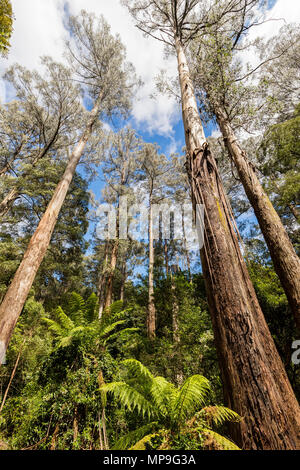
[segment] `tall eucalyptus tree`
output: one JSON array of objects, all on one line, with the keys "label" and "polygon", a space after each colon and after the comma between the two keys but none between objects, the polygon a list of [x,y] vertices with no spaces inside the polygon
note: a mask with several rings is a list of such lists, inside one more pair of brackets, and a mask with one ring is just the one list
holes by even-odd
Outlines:
[{"label": "tall eucalyptus tree", "polygon": [[246,449],[297,449],[300,444],[300,409],[269,331],[259,304],[238,244],[232,213],[224,192],[215,160],[207,143],[199,113],[185,50],[190,41],[209,27],[222,25],[244,8],[245,2],[249,5],[257,2],[249,0],[230,0],[206,2],[199,0],[127,0],[125,2],[141,30],[147,35],[162,41],[177,55],[183,119],[187,152],[187,169],[189,175],[193,202],[205,205],[205,242],[201,253],[201,257],[224,387],[225,398],[230,407],[244,417],[233,436],[240,446]]},{"label": "tall eucalyptus tree", "polygon": [[94,15],[82,11],[78,17],[71,17],[69,25],[71,38],[67,44],[69,57],[74,73],[86,92],[86,99],[90,100],[92,108],[88,115],[83,131],[68,160],[65,171],[41,220],[30,242],[19,267],[0,307],[0,341],[7,347],[13,331],[39,267],[47,251],[57,218],[67,193],[78,164],[83,154],[87,143],[99,121],[99,117],[105,115],[111,115],[116,112],[126,112],[130,106],[133,82],[135,79],[132,66],[125,62],[125,49],[119,37],[113,37],[110,32],[110,28],[102,16],[97,20]]},{"label": "tall eucalyptus tree", "polygon": [[[262,109],[271,120],[270,112],[266,109],[271,101],[272,92],[267,73],[263,73],[264,81],[268,86],[262,86],[262,80],[257,87],[250,83],[243,83],[243,77],[251,78],[251,70],[245,73],[240,59],[241,49],[247,47],[247,37],[242,41],[252,24],[256,24],[257,19],[253,16],[253,12],[245,8],[242,13],[233,18],[229,34],[227,24],[224,32],[212,27],[209,35],[201,41],[195,41],[191,48],[191,64],[196,90],[199,94],[202,102],[207,104],[207,111],[215,116],[223,137],[224,143],[235,166],[248,198],[253,208],[260,227],[268,247],[275,270],[280,280],[290,305],[297,326],[300,332],[300,260],[297,255],[281,219],[275,210],[259,178],[256,167],[248,157],[237,135],[239,129],[247,129],[250,121],[257,121],[262,114]],[[291,35],[289,43],[287,40],[270,55],[264,59],[270,70],[271,59],[278,60],[288,53],[292,46],[296,50],[300,43],[299,27],[293,31],[289,28]],[[274,101],[278,99],[274,95]],[[281,109],[282,105],[277,106]]]}]

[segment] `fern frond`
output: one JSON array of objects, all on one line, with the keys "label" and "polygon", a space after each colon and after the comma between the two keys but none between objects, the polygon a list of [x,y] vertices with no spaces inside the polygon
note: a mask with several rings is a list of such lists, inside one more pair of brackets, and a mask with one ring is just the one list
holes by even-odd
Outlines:
[{"label": "fern frond", "polygon": [[117,328],[117,326],[121,325],[125,323],[125,320],[120,320],[116,322],[115,322],[112,324],[108,325],[104,327],[100,330],[100,336],[103,338],[107,337],[109,334]]},{"label": "fern frond", "polygon": [[107,338],[107,340],[111,341],[126,335],[129,333],[134,333],[140,331],[140,328],[125,328],[116,333],[114,333]]},{"label": "fern frond", "polygon": [[227,422],[238,422],[242,419],[237,413],[230,409],[223,406],[210,406],[202,409],[197,415],[199,416],[203,416],[210,426],[212,424],[219,426]]},{"label": "fern frond", "polygon": [[203,432],[208,438],[210,437],[217,445],[221,447],[220,451],[221,450],[241,450],[235,443],[221,435],[209,429],[203,429],[202,427],[201,432]]},{"label": "fern frond", "polygon": [[127,359],[122,361],[122,365],[126,366],[127,371],[127,375],[132,379],[136,379],[139,383],[150,385],[152,384],[154,378],[149,369],[145,366],[139,361],[135,359]]},{"label": "fern frond", "polygon": [[46,323],[47,323],[49,330],[51,330],[57,336],[62,336],[63,334],[63,330],[59,324],[55,321],[45,317],[43,317],[42,320],[43,321]]},{"label": "fern frond", "polygon": [[69,336],[65,336],[60,339],[58,346],[59,347],[63,348],[69,346],[72,342],[73,337],[70,334]]},{"label": "fern frond", "polygon": [[74,324],[71,318],[65,313],[61,307],[59,307],[55,310],[54,314],[57,319],[57,323],[65,330],[68,331],[74,328],[75,325]]},{"label": "fern frond", "polygon": [[151,403],[139,392],[125,382],[112,382],[101,387],[99,391],[110,392],[121,402],[121,404],[125,407],[130,411],[134,411],[135,410],[144,417],[146,415],[150,418],[156,415],[156,411]]},{"label": "fern frond", "polygon": [[117,440],[117,441],[112,448],[112,450],[126,450],[131,446],[135,444],[141,440],[144,437],[148,435],[155,430],[157,426],[157,422],[153,422],[148,424],[147,424],[135,430],[128,433]]},{"label": "fern frond", "polygon": [[88,323],[90,323],[96,320],[98,316],[97,308],[98,300],[97,295],[94,293],[92,293],[87,300],[85,305],[86,311],[86,319]]},{"label": "fern frond", "polygon": [[171,418],[174,425],[178,425],[183,422],[189,417],[194,414],[195,410],[200,407],[204,403],[208,393],[210,390],[210,384],[208,380],[204,377],[200,375],[193,375],[187,379],[179,390],[176,397],[173,401],[173,407],[172,414]]},{"label": "fern frond", "polygon": [[170,398],[176,389],[174,385],[169,382],[163,377],[155,377],[152,382],[150,393],[154,402],[155,406],[163,416],[166,416],[169,411]]},{"label": "fern frond", "polygon": [[81,325],[85,323],[86,315],[86,307],[85,302],[81,295],[75,292],[72,292],[68,303],[66,307],[66,311],[69,317],[70,318],[71,318],[75,325]]}]

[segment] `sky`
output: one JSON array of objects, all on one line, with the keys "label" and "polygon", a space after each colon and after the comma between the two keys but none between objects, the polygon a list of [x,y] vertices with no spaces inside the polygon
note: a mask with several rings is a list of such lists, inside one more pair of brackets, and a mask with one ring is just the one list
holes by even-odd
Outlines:
[{"label": "sky", "polygon": [[[160,95],[156,101],[151,96],[155,91],[155,77],[161,69],[167,69],[169,75],[176,75],[177,69],[175,58],[165,58],[163,52],[163,44],[155,39],[145,37],[135,26],[126,8],[122,6],[119,0],[12,0],[15,19],[11,50],[8,59],[2,59],[0,66],[0,74],[13,63],[17,62],[30,69],[37,69],[41,67],[39,56],[49,55],[58,60],[63,60],[64,39],[67,35],[66,20],[67,13],[78,14],[82,8],[97,14],[102,14],[111,26],[113,33],[118,33],[127,49],[127,57],[134,65],[138,74],[144,83],[133,105],[132,122],[133,127],[148,141],[157,141],[165,153],[180,152],[184,144],[180,108],[174,99]],[[281,18],[288,22],[300,20],[300,0],[270,0],[273,7],[269,10],[268,17]],[[253,30],[253,34],[269,38],[277,32],[283,21],[267,23]],[[12,98],[10,91],[5,89],[5,85],[1,80],[0,87],[0,97],[3,102]],[[212,134],[213,130],[210,126],[207,130],[207,135]]]},{"label": "sky", "polygon": [[[180,152],[184,144],[184,135],[180,107],[174,100],[161,95],[156,100],[150,97],[155,91],[155,77],[161,69],[168,70],[168,75],[177,75],[177,67],[175,58],[165,58],[162,43],[152,38],[145,38],[141,32],[135,27],[132,19],[126,9],[118,0],[12,0],[13,9],[15,18],[11,49],[8,58],[0,60],[0,70],[1,76],[6,68],[16,62],[30,69],[41,69],[40,56],[48,55],[59,61],[63,61],[64,41],[68,34],[66,20],[69,13],[78,14],[82,8],[97,15],[102,14],[111,26],[112,32],[119,34],[127,50],[127,59],[132,62],[136,69],[137,75],[141,77],[143,84],[134,102],[131,120],[131,124],[146,141],[157,142],[160,146],[162,152],[168,155],[173,152]],[[278,32],[279,28],[286,22],[300,22],[300,0],[270,0],[270,7],[268,13],[268,18],[281,18],[281,21],[270,21],[253,29],[251,34],[268,39]],[[3,103],[13,98],[11,91],[1,79],[0,84],[0,98]],[[97,198],[100,196],[101,184],[96,181],[90,186]],[[219,132],[210,124],[206,129],[207,136],[212,135],[216,136]],[[246,59],[252,61],[256,59],[250,54]]]}]

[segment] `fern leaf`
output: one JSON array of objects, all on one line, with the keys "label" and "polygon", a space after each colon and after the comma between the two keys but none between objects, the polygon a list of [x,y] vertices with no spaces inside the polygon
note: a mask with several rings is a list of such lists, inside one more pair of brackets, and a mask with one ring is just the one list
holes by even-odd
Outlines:
[{"label": "fern leaf", "polygon": [[202,429],[201,431],[208,437],[212,438],[212,439],[216,445],[221,447],[220,451],[221,450],[241,450],[235,443],[223,436],[209,429]]},{"label": "fern leaf", "polygon": [[121,402],[121,404],[125,407],[130,411],[134,411],[135,410],[144,417],[147,415],[149,419],[156,414],[155,410],[152,404],[139,392],[125,382],[112,382],[101,387],[99,391],[110,392]]},{"label": "fern leaf", "polygon": [[174,385],[170,383],[163,377],[155,377],[152,382],[150,393],[155,405],[159,411],[165,417],[169,411],[170,398],[176,389]]},{"label": "fern leaf", "polygon": [[210,384],[208,380],[204,377],[200,375],[193,375],[186,380],[178,392],[173,404],[172,417],[172,421],[175,426],[180,424],[184,422],[187,418],[194,414],[195,410],[200,407],[204,403],[208,393],[210,390]]},{"label": "fern leaf", "polygon": [[147,367],[143,365],[140,361],[133,359],[127,359],[121,362],[126,368],[130,379],[136,379],[137,381],[146,385],[152,385],[154,378],[153,376]]},{"label": "fern leaf", "polygon": [[210,406],[202,409],[197,415],[199,416],[203,416],[208,423],[209,424],[213,424],[219,426],[227,422],[238,422],[242,419],[237,413],[230,409],[223,406]]},{"label": "fern leaf", "polygon": [[157,422],[153,422],[148,424],[147,424],[135,430],[130,432],[118,439],[114,446],[113,445],[112,450],[126,450],[131,446],[135,444],[151,433],[155,430],[157,426]]},{"label": "fern leaf", "polygon": [[68,331],[74,328],[75,325],[74,324],[70,317],[65,313],[61,307],[58,307],[55,311],[55,316],[57,319],[57,321],[64,330]]}]

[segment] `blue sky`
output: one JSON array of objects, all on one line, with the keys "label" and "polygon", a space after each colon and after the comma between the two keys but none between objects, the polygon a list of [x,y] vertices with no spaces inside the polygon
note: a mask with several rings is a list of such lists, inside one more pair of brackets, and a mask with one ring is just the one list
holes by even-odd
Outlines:
[{"label": "blue sky", "polygon": [[[168,69],[168,74],[177,75],[177,66],[175,57],[164,58],[163,45],[151,38],[146,39],[134,25],[127,11],[118,0],[12,0],[15,17],[14,31],[11,50],[7,60],[1,60],[0,69],[2,74],[7,67],[16,62],[30,69],[42,70],[39,57],[43,55],[50,55],[56,60],[63,61],[64,39],[68,34],[65,21],[66,13],[78,14],[82,8],[95,13],[96,15],[103,14],[106,20],[110,23],[113,34],[119,33],[127,51],[128,60],[132,62],[144,83],[139,92],[134,103],[132,115],[130,121],[132,125],[146,142],[157,142],[161,148],[161,152],[169,155],[171,149],[179,153],[184,145],[184,135],[180,108],[174,99],[161,95],[155,100],[149,96],[155,92],[155,77],[161,69]],[[269,17],[276,18],[283,18],[287,22],[300,21],[300,0],[269,0]],[[268,38],[277,33],[283,22],[269,22],[256,28],[254,34]],[[12,98],[11,92],[2,80],[0,84],[0,98],[4,102]],[[101,178],[92,183],[90,188],[99,199],[102,184]],[[205,130],[207,136],[217,132],[211,123]],[[254,60],[251,55],[245,59]]]}]

